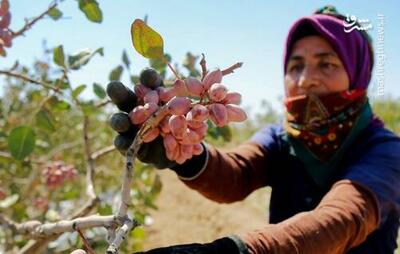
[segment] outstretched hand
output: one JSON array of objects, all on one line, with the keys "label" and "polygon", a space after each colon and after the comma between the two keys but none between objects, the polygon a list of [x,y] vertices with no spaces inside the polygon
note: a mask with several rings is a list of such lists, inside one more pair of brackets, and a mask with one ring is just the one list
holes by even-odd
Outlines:
[{"label": "outstretched hand", "polygon": [[224,237],[216,240],[210,243],[200,244],[201,243],[196,243],[172,246],[154,249],[146,252],[139,252],[134,254],[219,254],[223,253],[236,254],[249,254],[246,244],[236,235],[231,235],[233,236]]},{"label": "outstretched hand", "polygon": [[[114,140],[114,144],[117,150],[121,152],[124,156],[133,142],[139,129],[138,125],[132,123],[129,114],[139,103],[139,97],[130,89],[118,81],[111,81],[107,87],[107,94],[121,112],[113,114],[110,119],[110,126],[118,133]],[[174,166],[176,163],[167,159],[162,137],[157,137],[156,139],[141,146],[137,155],[140,161],[153,164],[156,168],[161,169]],[[157,72],[152,69],[145,69],[140,76],[140,80],[143,85],[149,89],[155,89],[163,85],[161,78]]]},{"label": "outstretched hand", "polygon": [[189,244],[173,246],[160,248],[155,249],[144,252],[139,252],[134,254],[211,254],[215,253],[206,246],[202,244],[195,243],[193,244]]}]

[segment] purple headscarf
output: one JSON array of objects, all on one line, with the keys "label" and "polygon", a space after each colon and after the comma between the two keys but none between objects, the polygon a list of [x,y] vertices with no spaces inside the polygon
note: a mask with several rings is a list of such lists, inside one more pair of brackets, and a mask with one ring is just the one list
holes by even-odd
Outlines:
[{"label": "purple headscarf", "polygon": [[[349,33],[344,31],[344,27],[343,20],[326,14],[314,14],[314,15],[303,17],[297,20],[292,26],[288,34],[286,41],[286,49],[284,53],[284,73],[286,73],[287,64],[290,56],[293,45],[296,41],[306,36],[313,35],[319,35],[325,38],[330,44],[338,55],[342,62],[349,77],[350,83],[350,89],[358,88],[367,89],[371,79],[372,69],[372,58],[367,39],[359,31],[355,30]],[[374,126],[383,126],[384,124],[375,114],[372,121]]]},{"label": "purple headscarf", "polygon": [[328,41],[340,58],[343,63],[350,80],[350,88],[367,88],[371,77],[372,66],[370,53],[367,39],[363,37],[359,31],[355,30],[349,33],[345,33],[342,19],[323,14],[315,14],[313,15],[298,19],[292,26],[288,34],[286,42],[286,49],[284,57],[284,72],[286,72],[287,63],[294,43],[299,39],[307,35],[320,35]]}]

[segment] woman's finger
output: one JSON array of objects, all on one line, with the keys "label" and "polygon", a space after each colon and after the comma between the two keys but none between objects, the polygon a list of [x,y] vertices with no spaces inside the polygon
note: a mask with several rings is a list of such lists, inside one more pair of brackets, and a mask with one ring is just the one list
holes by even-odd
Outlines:
[{"label": "woman's finger", "polygon": [[111,81],[107,86],[106,92],[114,104],[121,110],[128,113],[135,107],[137,106],[138,100],[137,96],[136,95],[133,91],[118,81]]}]

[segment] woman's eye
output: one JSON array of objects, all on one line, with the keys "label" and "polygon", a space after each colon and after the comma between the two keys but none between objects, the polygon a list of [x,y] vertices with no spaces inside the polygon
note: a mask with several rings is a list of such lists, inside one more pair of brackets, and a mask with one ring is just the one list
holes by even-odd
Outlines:
[{"label": "woman's eye", "polygon": [[290,72],[299,72],[303,69],[303,65],[299,64],[295,65],[293,65],[289,68]]},{"label": "woman's eye", "polygon": [[337,66],[334,64],[326,62],[324,62],[320,64],[320,67],[324,70],[335,70]]}]

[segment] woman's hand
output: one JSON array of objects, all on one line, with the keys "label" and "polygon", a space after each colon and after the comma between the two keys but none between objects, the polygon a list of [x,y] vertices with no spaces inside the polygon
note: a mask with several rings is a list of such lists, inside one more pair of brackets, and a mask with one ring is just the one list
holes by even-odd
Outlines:
[{"label": "woman's hand", "polygon": [[[124,156],[132,143],[139,129],[139,126],[132,123],[128,114],[130,112],[138,105],[138,96],[132,90],[125,86],[121,82],[113,81],[107,85],[107,93],[113,102],[121,112],[113,114],[110,119],[110,125],[118,134],[114,139],[114,145]],[[176,165],[176,163],[167,159],[162,137],[161,136],[148,143],[143,143],[137,155],[139,160],[146,163],[152,164],[159,169],[168,168]],[[146,69],[141,74],[141,83],[151,89],[155,88],[159,86],[163,86],[163,83],[158,73],[151,69]]]},{"label": "woman's hand", "polygon": [[134,254],[218,254],[222,253],[237,254],[249,254],[249,253],[245,244],[239,237],[235,236],[223,237],[225,238],[218,239],[210,243],[203,244],[197,243],[188,244],[172,246],[154,249],[146,252],[140,252]]}]

